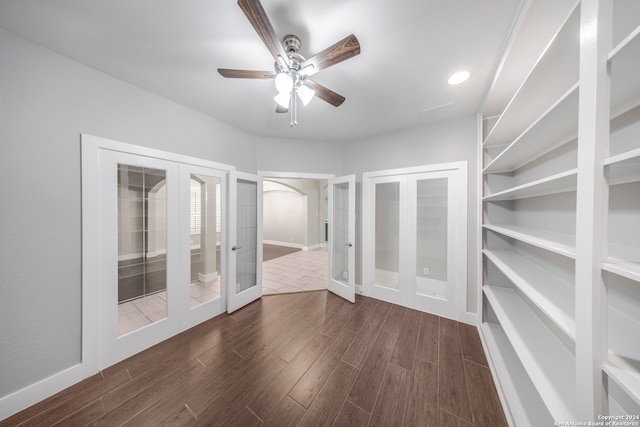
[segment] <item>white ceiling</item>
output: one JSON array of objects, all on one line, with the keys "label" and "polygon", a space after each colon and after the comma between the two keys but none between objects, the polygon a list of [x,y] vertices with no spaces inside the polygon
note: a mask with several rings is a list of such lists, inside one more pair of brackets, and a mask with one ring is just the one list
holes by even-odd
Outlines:
[{"label": "white ceiling", "polygon": [[[275,114],[275,88],[271,80],[225,79],[216,72],[217,68],[273,70],[273,59],[234,0],[0,0],[0,27],[106,73],[260,136],[336,141],[345,141],[417,125],[423,120],[460,116],[479,112],[522,0],[261,0],[279,38],[292,32],[302,40],[301,55],[309,57],[353,32],[361,43],[361,54],[315,75],[313,79],[347,98],[338,109],[318,99],[299,109],[299,126],[289,127],[289,114]],[[458,86],[447,86],[446,79],[459,68],[472,72],[470,80]],[[420,112],[443,106],[433,111]]]}]

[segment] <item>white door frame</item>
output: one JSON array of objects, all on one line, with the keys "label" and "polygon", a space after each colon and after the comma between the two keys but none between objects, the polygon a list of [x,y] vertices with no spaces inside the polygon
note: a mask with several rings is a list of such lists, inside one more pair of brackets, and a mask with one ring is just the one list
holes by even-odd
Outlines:
[{"label": "white door frame", "polygon": [[[149,160],[149,166],[162,163],[175,165],[175,183],[179,183],[178,172],[181,164],[229,173],[235,170],[234,166],[125,143],[88,135],[82,135],[81,143],[82,151],[82,323],[82,376],[86,377],[200,322],[199,315],[194,314],[192,319],[185,321],[185,315],[188,319],[191,312],[188,306],[180,307],[180,297],[169,298],[167,310],[169,317],[142,329],[144,337],[137,342],[138,331],[118,338],[126,345],[116,351],[104,353],[101,348],[106,342],[101,336],[104,322],[117,322],[117,318],[108,319],[100,317],[102,301],[105,296],[102,292],[101,268],[104,263],[104,251],[100,228],[102,224],[100,220],[104,206],[99,193],[101,178],[100,159],[110,153],[116,156],[138,155]],[[172,267],[168,264],[167,280],[177,283],[180,279],[179,261]],[[174,233],[168,232],[168,243],[175,248],[179,248],[180,233],[179,229]],[[184,225],[176,202],[176,212],[172,214],[172,209],[168,207],[168,214],[178,226]],[[184,310],[184,316],[173,315],[171,311]],[[173,191],[173,198],[178,197],[179,189],[177,184]]]},{"label": "white door frame", "polygon": [[[456,286],[452,310],[443,310],[434,314],[459,320],[466,320],[467,293],[467,161],[422,166],[376,171],[363,173],[362,190],[362,264],[361,276],[363,281],[362,291],[363,295],[386,300],[408,307],[424,310],[424,305],[411,296],[411,289],[416,286],[409,286],[412,281],[407,276],[408,270],[400,265],[400,289],[397,291],[374,287],[374,272],[375,250],[373,246],[374,238],[372,231],[374,217],[371,211],[372,197],[376,178],[384,182],[386,176],[392,182],[397,176],[400,181],[414,175],[436,172],[444,172],[448,171],[452,173],[449,195],[453,197],[454,215],[449,240],[456,248],[449,248],[449,266],[448,270],[452,275],[448,277],[448,281]],[[400,259],[405,259],[409,256],[406,252],[410,242],[401,240],[400,247]],[[406,221],[401,220],[400,233],[405,233],[405,240],[411,230]],[[406,180],[401,185],[401,203],[408,195],[403,193],[402,186],[409,187]]]}]

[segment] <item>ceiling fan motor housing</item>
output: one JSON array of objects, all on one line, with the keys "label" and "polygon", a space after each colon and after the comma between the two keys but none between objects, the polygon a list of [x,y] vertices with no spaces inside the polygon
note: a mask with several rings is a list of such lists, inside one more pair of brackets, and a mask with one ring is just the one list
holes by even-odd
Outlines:
[{"label": "ceiling fan motor housing", "polygon": [[286,52],[289,53],[296,53],[299,51],[301,44],[300,40],[297,36],[293,35],[286,35],[283,39],[283,46]]},{"label": "ceiling fan motor housing", "polygon": [[290,61],[288,69],[284,68],[276,62],[276,72],[286,72],[290,70],[297,71],[300,69],[300,64],[305,61],[304,57],[298,53],[301,46],[300,40],[297,36],[293,35],[288,35],[283,38],[282,43],[285,51]]}]

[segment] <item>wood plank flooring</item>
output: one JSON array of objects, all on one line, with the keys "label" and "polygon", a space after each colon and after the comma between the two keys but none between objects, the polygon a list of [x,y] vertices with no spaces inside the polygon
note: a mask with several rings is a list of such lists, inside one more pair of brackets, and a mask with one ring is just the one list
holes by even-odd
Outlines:
[{"label": "wood plank flooring", "polygon": [[476,329],[453,321],[369,298],[359,297],[351,304],[326,291],[266,296],[231,315],[221,315],[113,366],[3,421],[0,426],[309,426],[507,426]]}]

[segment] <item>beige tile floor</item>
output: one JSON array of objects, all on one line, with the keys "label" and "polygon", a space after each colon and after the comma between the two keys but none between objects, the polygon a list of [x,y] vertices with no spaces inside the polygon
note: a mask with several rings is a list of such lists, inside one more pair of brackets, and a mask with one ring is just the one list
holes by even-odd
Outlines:
[{"label": "beige tile floor", "polygon": [[300,251],[267,261],[263,263],[263,295],[297,292],[326,289],[327,287],[327,265],[328,261],[326,248],[322,248],[310,251]]},{"label": "beige tile floor", "polygon": [[[157,293],[123,303],[119,304],[118,309],[118,335],[120,336],[162,319],[166,317],[166,291],[162,291]],[[191,308],[195,307],[205,302],[218,298],[220,295],[220,283],[219,279],[206,284],[198,282],[191,283],[190,296],[190,304]]]}]

